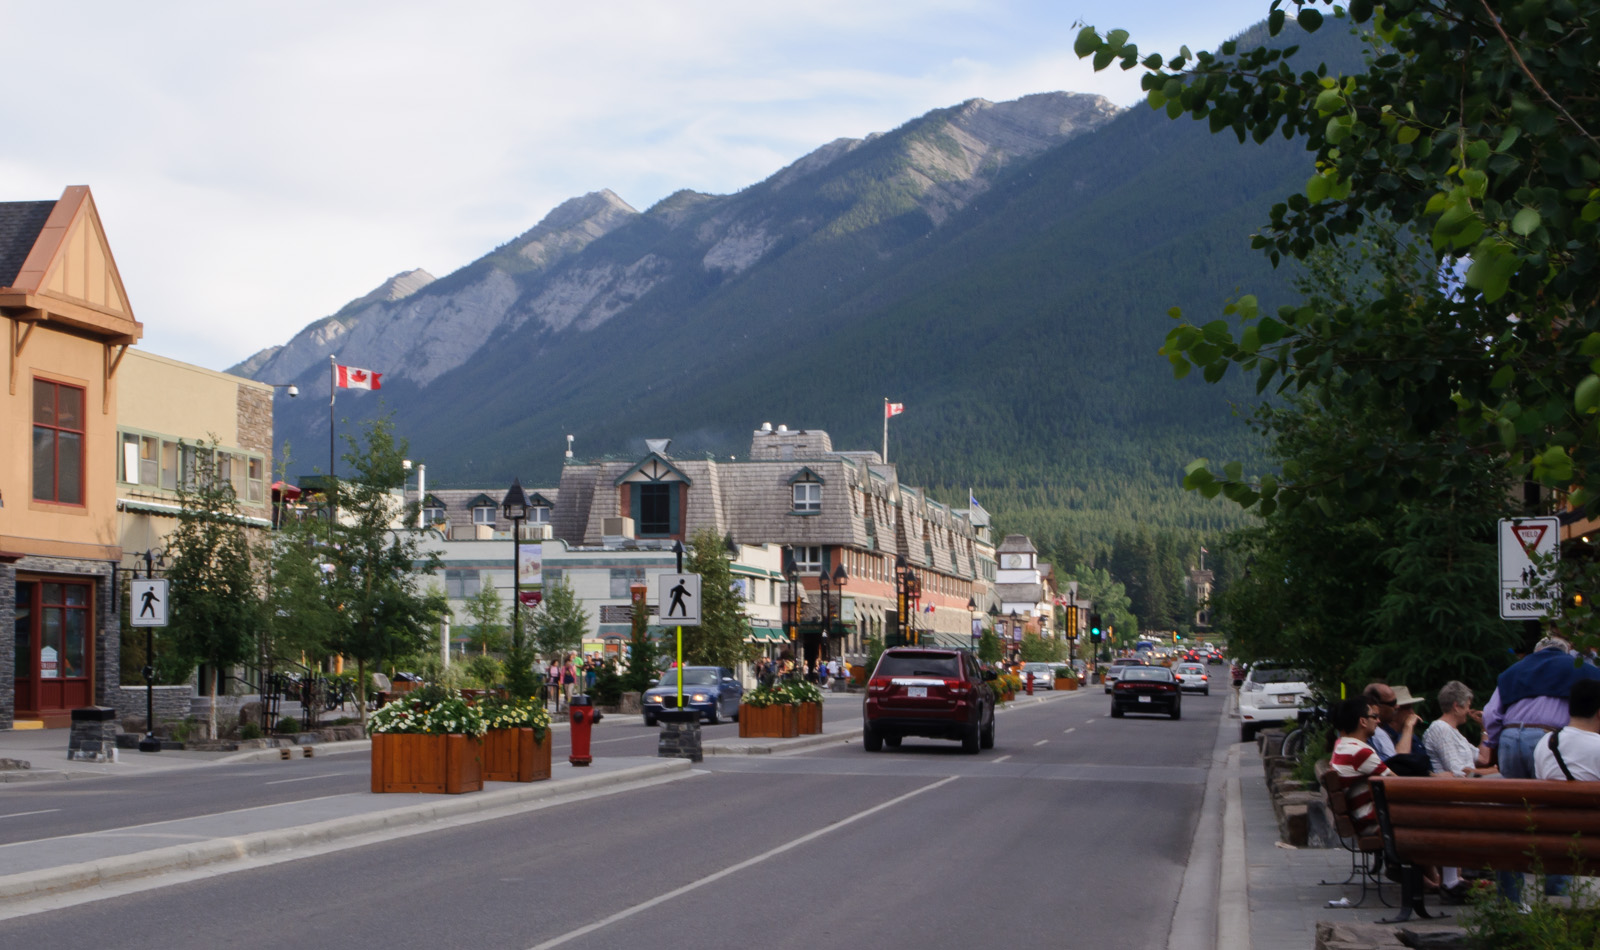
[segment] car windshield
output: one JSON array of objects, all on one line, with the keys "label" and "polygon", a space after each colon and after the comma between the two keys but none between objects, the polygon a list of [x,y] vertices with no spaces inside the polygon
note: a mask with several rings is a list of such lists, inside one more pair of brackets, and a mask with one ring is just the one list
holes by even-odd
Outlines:
[{"label": "car windshield", "polygon": [[1039,662],[1031,662],[1023,664],[1023,671],[1039,673],[1044,672],[1051,672],[1056,668],[1054,664]]},{"label": "car windshield", "polygon": [[960,677],[959,655],[942,652],[897,652],[883,655],[876,672],[878,676],[919,675],[950,677]]},{"label": "car windshield", "polygon": [[1204,669],[1200,665],[1183,665],[1178,668],[1177,672],[1185,674],[1195,674],[1204,675]]},{"label": "car windshield", "polygon": [[1161,667],[1130,667],[1122,671],[1121,679],[1125,681],[1147,680],[1154,681],[1171,681],[1173,677],[1168,669]]},{"label": "car windshield", "polygon": [[1112,661],[1112,667],[1129,666],[1141,666],[1146,665],[1143,660],[1131,658],[1120,658]]},{"label": "car windshield", "polygon": [[1278,683],[1299,683],[1307,681],[1307,676],[1303,671],[1286,668],[1264,668],[1256,667],[1251,673],[1252,680],[1257,684]]},{"label": "car windshield", "polygon": [[[683,685],[688,686],[696,686],[717,685],[720,681],[716,669],[707,669],[685,668],[683,672]],[[676,687],[677,681],[676,671],[668,670],[663,673],[658,686],[663,687]]]}]

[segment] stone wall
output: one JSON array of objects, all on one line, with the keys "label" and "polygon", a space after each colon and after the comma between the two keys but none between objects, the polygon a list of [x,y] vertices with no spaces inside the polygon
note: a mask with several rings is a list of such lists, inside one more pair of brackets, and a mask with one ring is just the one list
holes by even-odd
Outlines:
[{"label": "stone wall", "polygon": [[[189,716],[193,687],[186,685],[174,686],[155,686],[153,690],[156,722],[181,721]],[[120,686],[113,693],[109,701],[104,703],[116,709],[120,720],[132,719],[143,721],[146,713],[146,688],[142,686]]]},{"label": "stone wall", "polygon": [[264,497],[260,502],[252,502],[247,498],[240,499],[245,514],[254,517],[267,517],[271,502],[270,491],[265,490],[273,481],[273,412],[272,393],[239,384],[237,388],[237,431],[238,447],[251,452],[259,452],[265,454],[265,468],[263,481]]}]

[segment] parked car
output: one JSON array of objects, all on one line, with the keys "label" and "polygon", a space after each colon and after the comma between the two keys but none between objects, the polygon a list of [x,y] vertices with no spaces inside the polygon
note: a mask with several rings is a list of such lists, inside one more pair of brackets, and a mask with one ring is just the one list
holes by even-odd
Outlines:
[{"label": "parked car", "polygon": [[1064,664],[1045,662],[1024,662],[1021,667],[1018,674],[1026,684],[1028,676],[1031,672],[1034,679],[1034,690],[1053,690],[1055,677],[1057,671],[1064,668]]},{"label": "parked car", "polygon": [[1173,672],[1182,691],[1196,691],[1209,696],[1209,675],[1205,666],[1198,662],[1185,662],[1173,666]]},{"label": "parked car", "polygon": [[1282,663],[1258,662],[1252,664],[1240,688],[1239,709],[1241,720],[1241,739],[1248,742],[1262,726],[1297,719],[1301,706],[1310,704],[1311,694],[1307,675],[1302,671]]},{"label": "parked car", "polygon": [[1181,719],[1181,688],[1171,669],[1164,667],[1126,667],[1113,690],[1111,712],[1112,718],[1122,718],[1127,712],[1165,714],[1174,719]]},{"label": "parked car", "polygon": [[867,752],[880,752],[886,743],[893,749],[907,736],[960,740],[965,753],[974,754],[995,744],[995,693],[990,684],[998,675],[982,669],[974,655],[967,650],[912,647],[895,647],[885,650],[868,681],[863,706],[863,745]]},{"label": "parked car", "polygon": [[[726,718],[737,722],[743,689],[730,668],[707,666],[687,666],[682,668],[684,707],[698,710],[708,723],[715,724]],[[656,685],[645,691],[641,702],[644,725],[653,727],[662,708],[675,708],[678,694],[677,669],[665,671]]]},{"label": "parked car", "polygon": [[1113,685],[1121,674],[1122,670],[1130,666],[1143,666],[1148,665],[1144,659],[1132,657],[1113,658],[1104,674],[1104,682],[1105,692],[1109,694],[1113,691]]}]

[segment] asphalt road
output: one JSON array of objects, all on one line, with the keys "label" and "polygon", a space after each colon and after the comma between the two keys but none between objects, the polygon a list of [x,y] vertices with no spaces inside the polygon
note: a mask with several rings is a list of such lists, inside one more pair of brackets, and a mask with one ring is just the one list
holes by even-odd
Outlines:
[{"label": "asphalt road", "polygon": [[[79,834],[368,790],[370,786],[370,755],[364,752],[277,761],[217,765],[153,775],[0,785],[0,845],[72,834]],[[655,753],[660,727],[644,727],[641,716],[606,716],[595,726],[590,748],[595,756],[649,756]],[[859,700],[824,703],[824,719],[853,721],[860,716]],[[737,737],[738,724],[702,725],[703,741]],[[558,762],[570,754],[570,732],[554,729],[552,755]]]},{"label": "asphalt road", "polygon": [[448,947],[814,948],[850,944],[921,950],[994,945],[1164,947],[1197,818],[1224,695],[1185,697],[1184,718],[1107,718],[1109,701],[1095,690],[1002,712],[994,750],[963,756],[955,744],[908,738],[900,749],[869,755],[856,744],[785,756],[712,757],[687,780],[206,879],[74,907],[68,923],[52,912],[0,922],[0,946],[124,948],[337,946],[341,948]]}]

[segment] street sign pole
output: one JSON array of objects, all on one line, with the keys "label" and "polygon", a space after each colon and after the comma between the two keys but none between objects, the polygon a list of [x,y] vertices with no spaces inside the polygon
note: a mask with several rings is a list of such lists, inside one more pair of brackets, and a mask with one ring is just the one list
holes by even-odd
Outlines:
[{"label": "street sign pole", "polygon": [[658,575],[658,614],[663,621],[672,620],[676,625],[677,708],[683,709],[683,657],[682,630],[684,626],[701,626],[701,575],[682,573],[683,545],[679,542],[673,547],[677,558],[678,573]]},{"label": "street sign pole", "polygon": [[146,578],[129,582],[132,605],[130,623],[134,627],[144,626],[147,632],[146,662],[142,671],[147,683],[147,732],[138,744],[141,752],[158,752],[162,747],[154,734],[153,695],[154,667],[153,631],[156,626],[167,626],[168,600],[168,580],[151,578],[153,571],[153,552],[147,552],[145,556],[147,569]]}]

